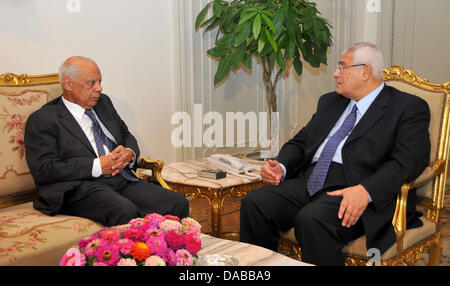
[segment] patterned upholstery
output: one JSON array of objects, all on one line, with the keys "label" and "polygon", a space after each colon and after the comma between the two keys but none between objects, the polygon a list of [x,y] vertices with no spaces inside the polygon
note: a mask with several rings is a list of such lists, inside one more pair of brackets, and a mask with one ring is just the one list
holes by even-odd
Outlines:
[{"label": "patterned upholstery", "polygon": [[0,209],[0,265],[57,265],[67,249],[74,245],[78,245],[78,240],[95,232],[104,227],[99,224],[89,220],[82,218],[70,216],[60,215],[50,217],[34,209],[31,202],[8,208]]},{"label": "patterned upholstery", "polygon": [[69,247],[77,243],[79,239],[102,228],[103,226],[90,220],[77,217],[59,215],[50,217],[34,209],[31,202],[27,202],[36,197],[35,185],[24,156],[25,152],[23,139],[26,120],[30,114],[52,99],[62,94],[57,74],[41,76],[34,76],[5,74],[0,76],[0,219],[0,265],[57,265],[62,256]]},{"label": "patterned upholstery", "polygon": [[23,137],[26,120],[31,113],[53,98],[62,94],[60,85],[57,80],[55,83],[42,85],[16,86],[2,86],[0,82],[0,125],[2,136],[0,136],[0,196],[34,188],[34,183],[26,162],[24,154],[25,150]]}]

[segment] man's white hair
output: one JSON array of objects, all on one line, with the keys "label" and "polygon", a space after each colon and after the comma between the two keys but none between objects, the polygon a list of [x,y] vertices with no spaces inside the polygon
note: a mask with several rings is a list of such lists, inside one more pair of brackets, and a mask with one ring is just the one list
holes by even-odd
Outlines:
[{"label": "man's white hair", "polygon": [[79,67],[75,60],[73,59],[82,59],[91,61],[95,63],[92,59],[85,57],[79,56],[75,56],[68,59],[60,66],[59,71],[59,78],[61,82],[63,78],[67,77],[71,79],[73,79],[77,78],[79,71]]},{"label": "man's white hair", "polygon": [[353,65],[360,64],[369,64],[372,68],[372,72],[374,77],[378,79],[383,79],[383,75],[384,61],[383,56],[380,50],[374,44],[366,42],[361,43],[357,43],[348,48],[342,52],[342,55],[351,52],[353,56]]}]

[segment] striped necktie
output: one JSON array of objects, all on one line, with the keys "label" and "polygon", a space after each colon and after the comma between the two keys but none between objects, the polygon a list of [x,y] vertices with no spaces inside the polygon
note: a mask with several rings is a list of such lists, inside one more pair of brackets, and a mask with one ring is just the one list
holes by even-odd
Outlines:
[{"label": "striped necktie", "polygon": [[[111,152],[117,147],[116,143],[106,136],[92,110],[93,109],[86,109],[85,114],[91,119],[92,123],[92,130],[94,137],[94,139],[97,150],[99,156],[106,154],[104,146],[106,145]],[[130,181],[140,181],[138,179],[127,172],[126,168],[119,173],[125,178]]]}]

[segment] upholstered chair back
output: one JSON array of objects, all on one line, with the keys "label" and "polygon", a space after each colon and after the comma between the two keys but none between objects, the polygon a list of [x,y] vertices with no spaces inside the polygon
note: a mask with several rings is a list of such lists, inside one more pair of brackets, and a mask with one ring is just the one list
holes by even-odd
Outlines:
[{"label": "upholstered chair back", "polygon": [[35,188],[34,182],[25,159],[24,137],[25,125],[27,119],[30,114],[54,98],[62,94],[62,89],[60,85],[58,75],[54,74],[39,76],[16,75],[8,73],[0,76],[0,130],[1,134],[0,139],[0,199],[4,200],[6,198],[21,192],[27,193]]},{"label": "upholstered chair back", "polygon": [[[428,103],[431,114],[429,130],[431,143],[430,164],[439,160],[446,162],[448,155],[448,124],[449,106],[448,102],[450,94],[450,86],[445,87],[441,84],[430,84],[427,79],[422,79],[410,70],[395,66],[386,69],[384,75],[386,84],[394,87],[398,89],[420,97]],[[437,186],[442,183],[445,184],[445,181],[441,182],[434,180],[433,182],[421,187],[417,188],[417,196],[432,199],[435,192],[441,187]],[[430,166],[421,176],[426,176],[426,174],[433,171]],[[442,176],[447,176],[445,171]],[[443,166],[446,170],[448,166]]]}]

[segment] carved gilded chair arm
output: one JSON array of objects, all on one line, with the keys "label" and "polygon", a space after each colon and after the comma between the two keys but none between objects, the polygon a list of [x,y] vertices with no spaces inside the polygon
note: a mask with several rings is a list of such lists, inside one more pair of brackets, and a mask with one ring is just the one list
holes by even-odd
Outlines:
[{"label": "carved gilded chair arm", "polygon": [[396,236],[397,244],[397,253],[400,254],[403,248],[402,245],[404,235],[406,231],[406,214],[407,200],[408,194],[410,189],[412,189],[413,183],[407,183],[402,185],[400,193],[398,194],[394,216],[392,222]]},{"label": "carved gilded chair arm", "polygon": [[159,183],[163,187],[170,190],[172,189],[169,186],[164,180],[161,173],[164,166],[164,162],[161,160],[151,160],[150,158],[146,157],[140,157],[138,160],[138,168],[147,169],[151,170],[152,174],[151,179],[154,181]]},{"label": "carved gilded chair arm", "polygon": [[427,184],[432,181],[432,180],[438,176],[443,173],[445,167],[444,160],[435,160],[432,164],[425,169],[422,173],[413,183],[415,188],[423,186]]},{"label": "carved gilded chair arm", "polygon": [[396,234],[397,244],[397,253],[401,253],[402,247],[402,243],[404,235],[406,231],[406,220],[407,200],[408,194],[411,189],[423,186],[430,182],[442,173],[444,169],[444,160],[436,160],[428,167],[424,171],[415,181],[408,183],[402,185],[400,193],[398,194],[394,216],[392,222]]}]

